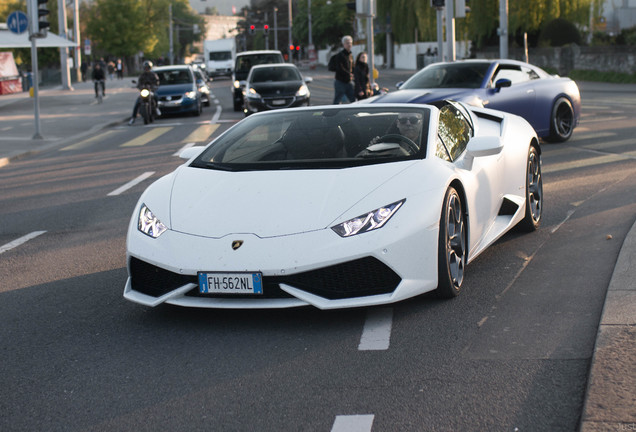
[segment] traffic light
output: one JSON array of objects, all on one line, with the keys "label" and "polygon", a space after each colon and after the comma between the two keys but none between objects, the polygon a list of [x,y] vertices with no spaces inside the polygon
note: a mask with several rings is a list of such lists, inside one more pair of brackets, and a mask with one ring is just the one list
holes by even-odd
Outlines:
[{"label": "traffic light", "polygon": [[269,31],[269,25],[265,24],[263,28],[263,31],[265,35],[268,35]]},{"label": "traffic light", "polygon": [[292,43],[290,46],[289,44],[289,49],[292,53],[294,51],[295,47]]},{"label": "traffic light", "polygon": [[254,33],[255,35],[255,25],[251,24],[253,25],[250,25],[249,29],[249,33],[253,35]]},{"label": "traffic light", "polygon": [[300,46],[296,46],[295,48],[298,53],[300,50]]},{"label": "traffic light", "polygon": [[47,20],[50,13],[47,7],[48,0],[37,0],[38,8],[38,27],[39,33],[46,34],[47,29],[50,27],[50,23]]},{"label": "traffic light", "polygon": [[48,20],[48,16],[50,13],[47,7],[48,0],[28,0],[28,8],[30,23],[30,33],[36,35],[46,36],[47,29],[51,26]]}]

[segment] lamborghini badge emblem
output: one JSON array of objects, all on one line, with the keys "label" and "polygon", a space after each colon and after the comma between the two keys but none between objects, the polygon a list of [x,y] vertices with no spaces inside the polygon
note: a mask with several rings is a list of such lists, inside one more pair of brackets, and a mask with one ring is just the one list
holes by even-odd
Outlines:
[{"label": "lamborghini badge emblem", "polygon": [[236,250],[241,247],[244,242],[243,240],[234,240],[231,246],[233,250]]}]

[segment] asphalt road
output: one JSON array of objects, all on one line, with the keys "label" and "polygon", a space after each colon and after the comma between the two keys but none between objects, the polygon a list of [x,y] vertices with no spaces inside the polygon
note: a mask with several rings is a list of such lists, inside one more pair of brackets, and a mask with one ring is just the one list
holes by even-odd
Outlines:
[{"label": "asphalt road", "polygon": [[[196,310],[165,306],[150,309],[122,299],[125,280],[125,231],[137,198],[146,186],[182,162],[173,154],[188,144],[203,144],[242,117],[232,110],[228,79],[211,83],[218,104],[204,110],[204,116],[161,119],[152,127],[116,126],[79,140],[12,163],[0,171],[0,246],[31,232],[34,237],[0,255],[0,431],[154,431],[158,430],[271,431],[342,431],[346,430],[403,431],[574,431],[579,425],[587,377],[605,294],[623,238],[634,223],[636,212],[636,155],[634,148],[636,101],[633,94],[608,95],[583,86],[584,111],[581,125],[567,144],[542,144],[545,205],[542,229],[532,234],[509,233],[468,266],[463,295],[449,302],[423,296],[391,306],[324,312],[309,308],[268,311]],[[317,73],[311,87],[313,104],[331,102],[331,80]],[[387,342],[387,348],[365,349],[365,339],[374,327]],[[219,126],[208,122],[218,111],[221,106]]]}]

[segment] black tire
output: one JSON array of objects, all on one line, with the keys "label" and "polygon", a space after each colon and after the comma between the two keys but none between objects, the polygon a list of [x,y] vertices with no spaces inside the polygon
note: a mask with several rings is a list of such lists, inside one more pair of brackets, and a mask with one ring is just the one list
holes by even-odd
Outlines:
[{"label": "black tire", "polygon": [[547,141],[556,142],[562,142],[566,141],[571,137],[574,127],[574,111],[571,103],[566,97],[562,97],[557,100],[553,106],[550,119],[550,134]]},{"label": "black tire", "polygon": [[143,120],[144,124],[147,125],[150,121],[150,111],[149,113],[150,108],[150,104],[145,103],[141,105],[141,113]]},{"label": "black tire", "polygon": [[202,111],[202,104],[200,100],[197,101],[197,106],[195,111],[193,112],[193,116],[197,117],[201,115]]},{"label": "black tire", "polygon": [[540,226],[543,206],[543,193],[540,154],[534,146],[530,146],[527,163],[526,172],[525,198],[526,202],[525,217],[518,223],[518,228],[523,231],[530,232],[537,230]]},{"label": "black tire", "polygon": [[460,196],[454,188],[450,187],[446,193],[440,219],[438,249],[438,286],[435,293],[441,298],[453,298],[459,295],[464,276],[464,270],[467,259],[467,240],[466,217]]}]

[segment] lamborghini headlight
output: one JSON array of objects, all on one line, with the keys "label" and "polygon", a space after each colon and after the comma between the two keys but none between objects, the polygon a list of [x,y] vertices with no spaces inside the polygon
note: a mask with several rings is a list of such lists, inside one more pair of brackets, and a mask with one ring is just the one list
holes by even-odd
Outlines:
[{"label": "lamborghini headlight", "polygon": [[147,235],[153,238],[157,238],[164,232],[168,229],[150,210],[144,203],[140,210],[138,221],[138,230]]},{"label": "lamborghini headlight", "polygon": [[385,225],[388,221],[397,211],[405,201],[405,199],[385,206],[332,227],[335,232],[342,237],[349,237],[358,234],[378,229]]}]

